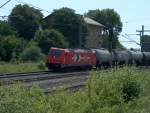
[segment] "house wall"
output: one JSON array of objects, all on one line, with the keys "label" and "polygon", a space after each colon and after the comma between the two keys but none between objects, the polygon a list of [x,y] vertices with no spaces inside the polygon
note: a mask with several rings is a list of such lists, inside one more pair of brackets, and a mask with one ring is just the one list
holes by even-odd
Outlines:
[{"label": "house wall", "polygon": [[101,47],[100,42],[100,38],[102,30],[103,29],[99,26],[88,24],[88,34],[86,38],[86,47],[89,48],[100,48]]}]

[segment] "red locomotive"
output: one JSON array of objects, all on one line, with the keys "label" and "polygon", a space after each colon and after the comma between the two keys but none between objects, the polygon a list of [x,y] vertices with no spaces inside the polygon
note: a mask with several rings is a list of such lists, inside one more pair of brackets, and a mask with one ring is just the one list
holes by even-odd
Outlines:
[{"label": "red locomotive", "polygon": [[49,69],[51,70],[60,69],[77,68],[92,68],[92,66],[95,66],[96,62],[96,52],[92,50],[88,49],[67,49],[57,48],[51,47],[49,51],[47,60],[46,64],[48,68]]}]

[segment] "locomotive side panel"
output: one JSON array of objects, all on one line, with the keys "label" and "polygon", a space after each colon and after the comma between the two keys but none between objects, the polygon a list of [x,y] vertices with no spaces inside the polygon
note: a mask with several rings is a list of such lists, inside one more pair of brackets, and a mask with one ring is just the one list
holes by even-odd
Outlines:
[{"label": "locomotive side panel", "polygon": [[91,51],[87,50],[89,51],[85,50],[71,50],[67,53],[68,55],[66,56],[69,56],[65,59],[68,59],[66,61],[66,65],[69,66],[89,66],[87,65],[91,66],[95,65],[96,60],[96,56],[95,52]]}]

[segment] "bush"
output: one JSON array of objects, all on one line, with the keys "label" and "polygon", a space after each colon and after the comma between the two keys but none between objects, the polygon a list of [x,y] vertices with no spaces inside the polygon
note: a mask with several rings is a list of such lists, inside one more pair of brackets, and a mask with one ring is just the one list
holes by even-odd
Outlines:
[{"label": "bush", "polygon": [[121,90],[123,94],[123,98],[125,102],[131,101],[132,100],[138,97],[139,97],[139,95],[141,92],[141,88],[140,84],[137,80],[137,77],[136,79],[134,75],[133,77],[133,72],[132,72],[129,70],[127,70],[128,75],[127,73],[127,75],[123,77],[122,83],[122,87]]},{"label": "bush", "polygon": [[45,63],[42,62],[38,64],[38,69],[43,70],[47,69],[46,68],[46,67]]},{"label": "bush", "polygon": [[44,30],[40,31],[42,30],[36,32],[35,37],[35,41],[37,41],[40,48],[42,49],[43,53],[47,54],[49,50],[49,48],[53,46],[54,47],[67,47],[67,44],[64,40],[64,36],[59,32],[53,29],[50,30],[46,29],[48,30]]},{"label": "bush", "polygon": [[36,61],[40,60],[42,55],[41,50],[38,46],[33,45],[31,46],[26,48],[21,55],[21,60],[26,61]]},{"label": "bush", "polygon": [[1,57],[0,59],[6,61],[10,61],[13,57],[17,59],[18,59],[18,58],[20,54],[23,50],[24,46],[24,42],[25,44],[24,40],[21,39],[21,38],[14,36],[0,36],[0,57]]}]

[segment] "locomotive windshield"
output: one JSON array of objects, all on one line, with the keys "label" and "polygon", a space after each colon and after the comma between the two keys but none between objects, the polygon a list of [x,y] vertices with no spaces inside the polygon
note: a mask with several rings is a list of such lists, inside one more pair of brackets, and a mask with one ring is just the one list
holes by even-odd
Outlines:
[{"label": "locomotive windshield", "polygon": [[50,50],[49,53],[50,56],[55,56],[56,57],[61,56],[62,52],[61,50]]}]

